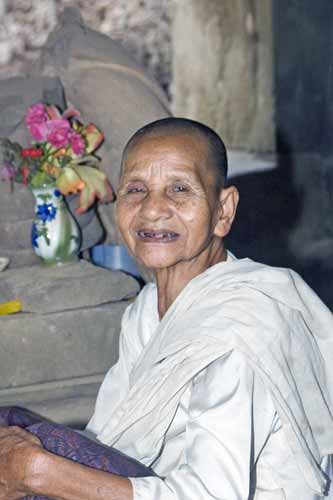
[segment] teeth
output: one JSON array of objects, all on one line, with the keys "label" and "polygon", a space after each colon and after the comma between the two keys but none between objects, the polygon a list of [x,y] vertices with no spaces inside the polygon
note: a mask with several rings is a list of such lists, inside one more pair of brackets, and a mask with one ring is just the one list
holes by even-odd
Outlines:
[{"label": "teeth", "polygon": [[177,236],[177,234],[173,232],[158,231],[154,232],[146,231],[138,231],[139,236],[146,238],[159,239],[169,239],[173,237]]}]

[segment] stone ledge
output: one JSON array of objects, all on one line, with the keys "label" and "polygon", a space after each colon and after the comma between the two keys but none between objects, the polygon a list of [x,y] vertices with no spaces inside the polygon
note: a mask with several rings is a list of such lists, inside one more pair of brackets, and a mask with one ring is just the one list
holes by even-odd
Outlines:
[{"label": "stone ledge", "polygon": [[6,269],[0,276],[0,294],[2,302],[17,299],[22,302],[22,311],[40,314],[59,312],[81,308],[92,307],[120,301],[136,295],[140,289],[136,280],[122,272],[105,269],[94,265],[87,261],[82,260],[77,262],[60,265],[46,266],[42,264],[34,266],[16,269]]},{"label": "stone ledge", "polygon": [[67,424],[79,428],[83,428],[93,413],[97,393],[104,376],[104,374],[100,374],[87,377],[83,377],[32,385],[23,387],[0,390],[0,402],[1,406],[14,405],[28,408],[37,413],[56,422]]},{"label": "stone ledge", "polygon": [[249,152],[237,150],[228,150],[228,177],[234,177],[243,175],[251,173],[259,173],[267,171],[272,170],[277,167],[277,155],[273,153],[266,153],[268,154],[261,153]]}]

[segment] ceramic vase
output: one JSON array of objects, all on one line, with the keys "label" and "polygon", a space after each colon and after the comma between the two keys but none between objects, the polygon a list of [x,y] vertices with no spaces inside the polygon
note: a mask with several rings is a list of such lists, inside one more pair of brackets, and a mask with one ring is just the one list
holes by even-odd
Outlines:
[{"label": "ceramic vase", "polygon": [[33,188],[32,192],[35,198],[35,216],[31,233],[32,245],[36,255],[40,257],[45,264],[52,264],[63,263],[78,259],[78,253],[80,249],[81,240],[81,236],[79,227],[69,210],[65,200],[63,196],[58,189],[53,186],[45,186],[38,188]]}]

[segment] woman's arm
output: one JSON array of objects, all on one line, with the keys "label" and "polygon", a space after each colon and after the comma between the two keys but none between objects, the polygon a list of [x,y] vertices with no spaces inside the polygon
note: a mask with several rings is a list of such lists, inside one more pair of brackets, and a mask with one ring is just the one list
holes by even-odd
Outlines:
[{"label": "woman's arm", "polygon": [[28,495],[40,495],[65,500],[132,500],[133,496],[131,482],[126,478],[87,467],[50,453],[43,449],[38,439],[31,434],[17,427],[0,428],[0,500],[15,500]]}]

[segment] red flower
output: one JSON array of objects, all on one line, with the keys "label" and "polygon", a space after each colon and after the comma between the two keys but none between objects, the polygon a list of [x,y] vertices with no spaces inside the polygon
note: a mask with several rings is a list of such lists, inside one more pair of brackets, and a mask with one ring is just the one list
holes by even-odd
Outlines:
[{"label": "red flower", "polygon": [[22,178],[22,183],[25,185],[29,184],[28,183],[28,177],[30,172],[29,168],[25,165],[21,168]]},{"label": "red flower", "polygon": [[31,158],[41,157],[43,154],[43,150],[40,148],[25,148],[21,150],[21,156],[24,157],[33,157]]}]

